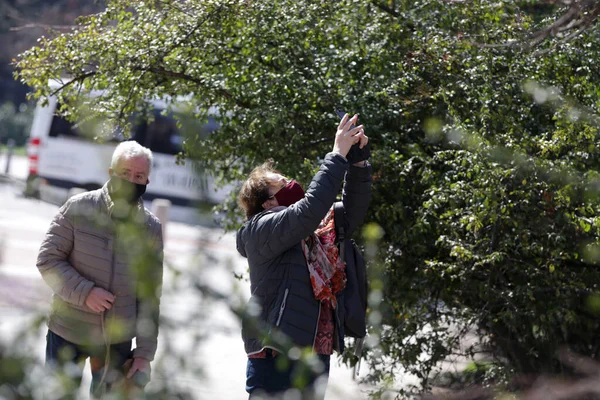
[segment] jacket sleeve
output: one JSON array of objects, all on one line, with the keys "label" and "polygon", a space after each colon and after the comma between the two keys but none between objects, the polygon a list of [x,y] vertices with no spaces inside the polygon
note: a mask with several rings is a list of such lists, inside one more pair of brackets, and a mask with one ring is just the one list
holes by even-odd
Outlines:
[{"label": "jacket sleeve", "polygon": [[95,283],[83,277],[68,261],[69,256],[73,248],[74,236],[73,226],[68,216],[70,202],[67,202],[59,211],[52,221],[40,248],[37,260],[36,265],[44,280],[51,288],[55,294],[65,301],[78,306],[83,306],[87,297]]},{"label": "jacket sleeve", "polygon": [[272,258],[289,249],[314,232],[331,207],[341,187],[344,174],[349,166],[346,159],[339,154],[329,153],[311,183],[303,199],[281,211],[263,214],[252,227],[250,235],[253,239],[250,244],[257,253],[263,258]]},{"label": "jacket sleeve", "polygon": [[372,167],[368,162],[365,167],[350,166],[349,170],[346,174],[342,197],[342,201],[344,208],[344,220],[346,237],[349,238],[357,227],[363,222],[370,204],[372,193]]},{"label": "jacket sleeve", "polygon": [[151,236],[151,246],[148,258],[151,262],[152,266],[148,271],[140,276],[143,280],[137,284],[143,286],[139,292],[136,304],[137,308],[136,335],[136,347],[133,354],[134,357],[140,357],[152,361],[156,353],[159,325],[160,299],[162,293],[163,273],[163,260],[164,262],[162,227],[159,221],[155,222]]}]

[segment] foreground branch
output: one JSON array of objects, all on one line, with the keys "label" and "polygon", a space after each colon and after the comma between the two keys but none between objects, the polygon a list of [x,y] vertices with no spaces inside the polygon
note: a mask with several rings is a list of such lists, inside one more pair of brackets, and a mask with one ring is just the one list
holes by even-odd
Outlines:
[{"label": "foreground branch", "polygon": [[90,77],[95,75],[97,72],[95,71],[91,71],[74,78],[61,86],[57,89],[50,93],[50,97],[55,95],[69,86],[75,83],[82,82],[86,79]]}]

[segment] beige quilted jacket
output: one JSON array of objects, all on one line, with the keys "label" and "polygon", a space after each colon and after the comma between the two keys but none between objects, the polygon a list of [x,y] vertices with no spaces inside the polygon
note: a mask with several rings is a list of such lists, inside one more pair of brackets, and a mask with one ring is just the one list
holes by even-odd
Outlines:
[{"label": "beige quilted jacket", "polygon": [[[162,232],[160,221],[140,204],[135,213],[134,224],[115,223],[113,216],[114,205],[105,186],[100,189],[74,196],[62,206],[52,222],[39,251],[37,266],[43,278],[54,292],[51,312],[48,324],[49,329],[70,342],[80,345],[104,345],[106,340],[113,344],[136,338],[134,357],[142,357],[153,360],[157,345],[159,300],[161,292],[163,251]],[[114,294],[116,298],[111,310],[101,314],[96,313],[85,305],[86,298],[94,286],[100,287]]]}]

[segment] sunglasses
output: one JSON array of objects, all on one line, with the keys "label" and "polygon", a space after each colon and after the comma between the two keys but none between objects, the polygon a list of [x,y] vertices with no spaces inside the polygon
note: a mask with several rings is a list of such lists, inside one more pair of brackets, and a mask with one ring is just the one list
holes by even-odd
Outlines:
[{"label": "sunglasses", "polygon": [[275,197],[279,191],[280,191],[291,182],[291,179],[283,177],[283,185],[272,195],[267,198],[269,200],[275,198]]}]

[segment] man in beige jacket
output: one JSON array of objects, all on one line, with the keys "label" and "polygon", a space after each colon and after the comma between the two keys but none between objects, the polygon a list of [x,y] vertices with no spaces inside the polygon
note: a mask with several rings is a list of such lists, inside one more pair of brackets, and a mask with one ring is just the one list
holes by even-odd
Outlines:
[{"label": "man in beige jacket", "polygon": [[[156,217],[144,208],[141,196],[145,191],[152,162],[152,152],[132,140],[118,145],[113,154],[109,175],[110,179],[102,188],[74,196],[65,203],[54,218],[39,251],[37,266],[43,278],[54,292],[48,327],[46,354],[46,363],[53,366],[64,366],[69,363],[78,365],[81,373],[85,361],[89,356],[92,369],[92,393],[109,390],[111,383],[116,381],[122,372],[122,365],[129,359],[133,359],[126,377],[149,378],[150,366],[157,348],[159,302],[162,280],[163,245],[161,224]],[[137,347],[131,351],[133,337]]]}]

